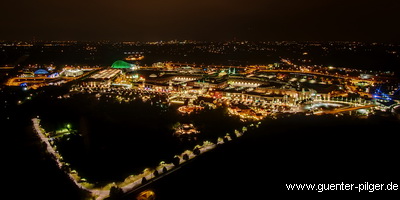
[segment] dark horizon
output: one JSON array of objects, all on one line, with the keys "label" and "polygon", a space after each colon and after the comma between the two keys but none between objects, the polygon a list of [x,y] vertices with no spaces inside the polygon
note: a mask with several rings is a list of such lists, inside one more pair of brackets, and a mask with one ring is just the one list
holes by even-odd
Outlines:
[{"label": "dark horizon", "polygon": [[31,39],[0,39],[0,42],[6,43],[15,42],[34,43],[38,44],[45,43],[58,43],[56,42],[65,43],[102,43],[100,42],[109,43],[134,43],[139,44],[154,43],[158,43],[158,42],[166,44],[177,44],[169,42],[178,42],[178,43],[186,41],[186,44],[193,43],[214,43],[237,42],[260,43],[291,43],[296,44],[319,43],[323,44],[324,43],[335,43],[339,44],[341,43],[346,44],[346,43],[371,44],[394,45],[400,45],[400,41],[372,41],[350,40],[241,40],[236,38],[224,40],[201,40],[181,39],[159,40],[99,40],[62,40],[58,39],[52,40],[43,40],[35,38]]},{"label": "dark horizon", "polygon": [[209,41],[230,41],[235,39],[253,41],[349,41],[395,43],[399,42],[400,29],[397,12],[400,8],[400,2],[391,0],[387,0],[371,3],[359,0],[347,1],[340,0],[336,1],[330,0],[322,2],[313,0],[307,0],[299,2],[271,0],[265,1],[260,0],[236,1],[223,0],[216,2],[208,0],[192,2],[180,0],[161,1],[155,0],[136,2],[125,0],[119,0],[111,2],[103,0],[81,2],[76,0],[64,1],[55,1],[44,0],[34,1],[22,0],[17,2],[1,2],[0,22],[3,30],[0,34],[0,40],[23,40],[66,41],[70,40],[77,41],[159,41],[182,40]]}]

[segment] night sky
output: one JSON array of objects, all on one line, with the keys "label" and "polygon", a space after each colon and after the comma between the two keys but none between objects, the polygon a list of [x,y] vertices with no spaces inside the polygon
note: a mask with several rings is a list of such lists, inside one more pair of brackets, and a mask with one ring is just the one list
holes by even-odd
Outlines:
[{"label": "night sky", "polygon": [[287,40],[310,40],[317,41],[330,40],[341,40],[380,42],[400,42],[400,2],[396,0],[379,0],[374,1],[356,0],[200,0],[94,0],[23,0],[13,1],[0,1],[0,40],[30,40],[34,38],[38,40],[100,40],[123,41],[153,41],[177,39],[220,41],[236,39],[241,40],[259,40],[264,41]]}]

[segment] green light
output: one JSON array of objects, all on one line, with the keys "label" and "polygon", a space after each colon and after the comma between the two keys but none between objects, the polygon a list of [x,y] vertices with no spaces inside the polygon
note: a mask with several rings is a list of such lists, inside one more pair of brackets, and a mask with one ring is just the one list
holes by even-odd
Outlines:
[{"label": "green light", "polygon": [[115,61],[112,65],[111,68],[118,69],[128,69],[132,67],[131,64],[128,63],[124,61],[120,60],[117,60],[119,61]]}]

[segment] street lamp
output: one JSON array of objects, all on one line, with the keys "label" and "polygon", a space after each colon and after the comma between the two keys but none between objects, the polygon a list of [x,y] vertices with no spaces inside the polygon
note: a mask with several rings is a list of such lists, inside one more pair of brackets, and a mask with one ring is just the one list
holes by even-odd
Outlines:
[{"label": "street lamp", "polygon": [[69,132],[71,129],[71,124],[67,123],[69,124],[66,124],[66,127]]}]

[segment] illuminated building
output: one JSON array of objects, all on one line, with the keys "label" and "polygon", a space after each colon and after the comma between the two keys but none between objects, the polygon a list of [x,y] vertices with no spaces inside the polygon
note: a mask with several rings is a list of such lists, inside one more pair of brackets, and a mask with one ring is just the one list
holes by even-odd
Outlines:
[{"label": "illuminated building", "polygon": [[171,80],[178,82],[187,82],[197,80],[201,78],[201,76],[176,76]]},{"label": "illuminated building", "polygon": [[188,83],[188,86],[200,87],[201,88],[218,89],[222,89],[228,86],[227,81],[224,79],[213,78],[210,78],[201,80],[195,81],[193,81]]},{"label": "illuminated building", "polygon": [[90,76],[87,82],[84,83],[84,85],[92,86],[92,87],[104,85],[110,85],[111,83],[111,79],[115,78],[117,76],[121,73],[121,70],[119,69],[106,69]]},{"label": "illuminated building", "polygon": [[103,80],[107,79],[107,80],[112,78],[119,74],[121,71],[117,69],[105,69],[107,70],[103,70],[91,76],[90,78],[97,79],[103,79]]},{"label": "illuminated building", "polygon": [[43,69],[39,69],[35,71],[34,74],[36,76],[47,76],[48,73],[49,75],[49,72]]},{"label": "illuminated building", "polygon": [[83,71],[78,69],[69,69],[65,71],[65,76],[70,77],[75,77],[79,76],[83,74]]},{"label": "illuminated building", "polygon": [[263,84],[265,84],[265,82],[259,80],[249,79],[248,79],[233,78],[228,80],[228,84],[233,86],[246,87],[258,87]]},{"label": "illuminated building", "polygon": [[129,55],[129,56],[125,58],[125,60],[130,61],[137,61],[145,59],[144,58],[144,56],[139,54],[134,54],[136,55]]},{"label": "illuminated building", "polygon": [[118,60],[114,62],[111,67],[113,69],[129,69],[136,68],[136,65],[132,64],[129,63],[121,60]]}]

